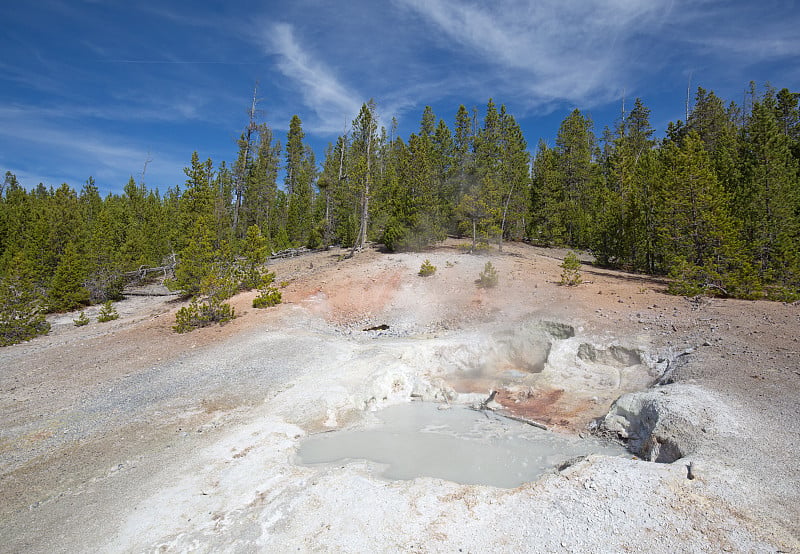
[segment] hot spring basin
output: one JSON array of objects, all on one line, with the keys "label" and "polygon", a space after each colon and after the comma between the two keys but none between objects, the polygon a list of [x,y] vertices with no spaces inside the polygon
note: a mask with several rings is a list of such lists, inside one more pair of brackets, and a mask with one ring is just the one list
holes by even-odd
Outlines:
[{"label": "hot spring basin", "polygon": [[301,442],[296,460],[299,465],[340,464],[355,460],[365,460],[377,464],[378,475],[387,480],[407,480],[419,477],[433,477],[464,484],[481,484],[504,488],[513,488],[535,479],[543,473],[576,456],[595,454],[619,456],[628,454],[621,446],[591,438],[585,439],[546,431],[487,412],[478,412],[459,405],[446,410],[439,410],[439,404],[412,402],[389,407],[374,414],[378,421],[366,428],[348,429],[310,436]]}]

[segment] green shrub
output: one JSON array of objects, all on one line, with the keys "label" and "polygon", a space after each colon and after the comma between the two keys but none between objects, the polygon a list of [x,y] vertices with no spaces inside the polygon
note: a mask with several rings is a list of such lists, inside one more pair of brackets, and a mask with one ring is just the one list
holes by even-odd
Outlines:
[{"label": "green shrub", "polygon": [[482,254],[492,252],[492,246],[486,240],[482,240],[478,242],[475,247],[474,253]]},{"label": "green shrub", "polygon": [[74,325],[78,327],[88,325],[90,322],[90,318],[86,315],[84,311],[81,311],[79,317],[73,320]]},{"label": "green shrub", "polygon": [[800,293],[796,290],[789,287],[775,286],[767,288],[765,296],[768,300],[770,300],[788,303],[797,302],[800,298]]},{"label": "green shrub", "polygon": [[102,306],[100,310],[97,318],[99,322],[106,322],[114,320],[119,318],[119,315],[116,310],[112,305],[112,301],[108,300]]},{"label": "green shrub", "polygon": [[422,264],[418,273],[419,276],[425,277],[430,276],[436,274],[437,267],[431,264],[430,260],[426,259]]},{"label": "green shrub", "polygon": [[261,271],[260,267],[267,261],[269,254],[269,245],[268,241],[261,233],[260,228],[256,225],[252,225],[247,229],[247,233],[242,246],[242,266],[236,270],[239,274],[240,286],[241,290],[250,290],[259,286],[261,279]]},{"label": "green shrub", "polygon": [[282,294],[276,287],[272,286],[276,274],[268,272],[262,275],[261,284],[259,288],[260,294],[254,298],[252,304],[254,308],[268,308],[280,304],[282,300]]},{"label": "green shrub", "polygon": [[698,296],[702,295],[717,296],[727,296],[721,284],[720,274],[713,268],[709,268],[692,263],[683,258],[675,258],[669,276],[672,280],[668,287],[668,293],[681,296]]},{"label": "green shrub", "polygon": [[173,327],[173,330],[179,333],[185,333],[201,327],[205,327],[217,323],[224,323],[235,318],[235,310],[230,304],[214,299],[210,298],[204,301],[193,299],[189,306],[184,307],[179,310],[176,315],[176,323]]},{"label": "green shrub", "polygon": [[582,282],[582,278],[580,274],[580,269],[581,263],[576,254],[571,250],[565,257],[561,265],[562,271],[560,285],[575,286]]},{"label": "green shrub", "polygon": [[497,272],[492,263],[487,261],[484,267],[484,270],[480,273],[479,278],[476,282],[477,286],[481,288],[491,288],[495,287],[498,283],[498,276]]},{"label": "green shrub", "polygon": [[271,287],[267,287],[266,289],[262,289],[259,295],[253,299],[252,304],[254,308],[268,308],[280,304],[282,300],[282,293],[277,288]]},{"label": "green shrub", "polygon": [[397,251],[402,249],[404,240],[408,232],[407,228],[395,218],[390,218],[385,227],[382,238],[381,240],[388,251],[392,252]]},{"label": "green shrub", "polygon": [[35,287],[27,280],[16,276],[0,280],[0,346],[5,346],[29,340],[37,335],[46,334],[50,328],[50,324],[46,321],[44,313],[44,303],[41,296],[35,291]]},{"label": "green shrub", "polygon": [[176,324],[172,327],[177,333],[182,333],[217,323],[223,323],[235,318],[235,311],[225,300],[237,293],[240,287],[241,277],[231,266],[222,264],[213,264],[211,272],[202,278],[199,287],[199,293],[191,302],[189,306],[181,308],[176,315]]}]

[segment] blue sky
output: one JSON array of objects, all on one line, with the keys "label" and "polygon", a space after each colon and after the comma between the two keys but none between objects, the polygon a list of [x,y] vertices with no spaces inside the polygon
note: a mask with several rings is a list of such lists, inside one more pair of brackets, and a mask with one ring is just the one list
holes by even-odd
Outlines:
[{"label": "blue sky", "polygon": [[374,97],[383,122],[397,116],[401,137],[417,130],[423,107],[428,104],[451,128],[458,104],[483,109],[490,96],[519,120],[532,152],[541,137],[552,144],[561,120],[576,107],[593,117],[597,135],[618,116],[623,96],[631,104],[638,95],[652,111],[651,120],[661,137],[667,122],[683,117],[687,81],[713,90],[725,99],[740,101],[749,81],[800,91],[800,3],[792,1],[516,0],[490,2],[445,0],[257,1],[38,0],[34,2],[2,2],[0,36],[0,172],[13,171],[25,186],[69,184],[77,189],[92,175],[103,193],[119,192],[132,174],[138,180],[147,159],[146,184],[164,190],[185,180],[182,170],[195,150],[217,163],[235,159],[237,135],[245,125],[254,85],[258,82],[261,116],[283,143],[291,115],[298,114],[321,163],[325,146],[347,127],[364,101]]}]

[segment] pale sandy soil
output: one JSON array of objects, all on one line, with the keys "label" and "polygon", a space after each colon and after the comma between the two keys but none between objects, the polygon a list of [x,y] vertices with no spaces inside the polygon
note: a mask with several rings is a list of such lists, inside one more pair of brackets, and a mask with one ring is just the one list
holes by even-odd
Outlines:
[{"label": "pale sandy soil", "polygon": [[[383,254],[370,249],[343,261],[338,249],[272,263],[286,303],[269,311],[250,308],[253,292],[232,299],[239,317],[229,324],[180,335],[170,331],[180,301],[162,297],[132,297],[116,305],[120,320],[74,327],[71,314],[55,317],[51,334],[0,351],[0,552],[230,551],[469,552],[497,551],[800,552],[800,344],[800,306],[775,303],[671,297],[662,280],[583,266],[584,283],[576,288],[558,286],[561,252],[514,244],[485,256],[466,255],[451,242],[420,254]],[[585,433],[587,424],[606,414],[620,395],[649,387],[667,370],[669,383],[652,390],[670,409],[665,433],[690,446],[681,459],[668,464],[595,456],[514,490],[462,485],[428,478],[383,482],[366,463],[312,469],[291,463],[299,440],[307,434],[361,422],[372,409],[418,397],[466,401],[499,389],[497,398],[507,411],[544,423],[558,432]],[[487,260],[498,268],[500,285],[484,291],[473,284]],[[426,257],[438,268],[436,275],[423,279],[415,274]],[[384,331],[363,330],[388,324]],[[694,479],[686,478],[690,461]]]}]

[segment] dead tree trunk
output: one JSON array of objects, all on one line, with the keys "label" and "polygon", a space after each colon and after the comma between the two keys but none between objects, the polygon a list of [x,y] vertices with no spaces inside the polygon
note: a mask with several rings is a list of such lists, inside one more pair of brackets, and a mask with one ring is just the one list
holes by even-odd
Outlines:
[{"label": "dead tree trunk", "polygon": [[351,256],[363,249],[366,243],[367,233],[367,228],[369,217],[369,202],[370,192],[371,170],[371,147],[372,139],[371,134],[367,136],[366,153],[366,172],[364,180],[364,189],[362,193],[361,204],[361,210],[360,225],[358,237],[350,254]]},{"label": "dead tree trunk", "polygon": [[245,185],[251,162],[251,156],[253,141],[253,135],[258,127],[256,120],[257,92],[257,84],[254,88],[251,106],[249,112],[249,116],[248,125],[245,131],[243,139],[240,144],[240,148],[244,149],[241,167],[237,167],[234,188],[234,194],[235,198],[232,222],[232,226],[235,234],[238,228]]}]

